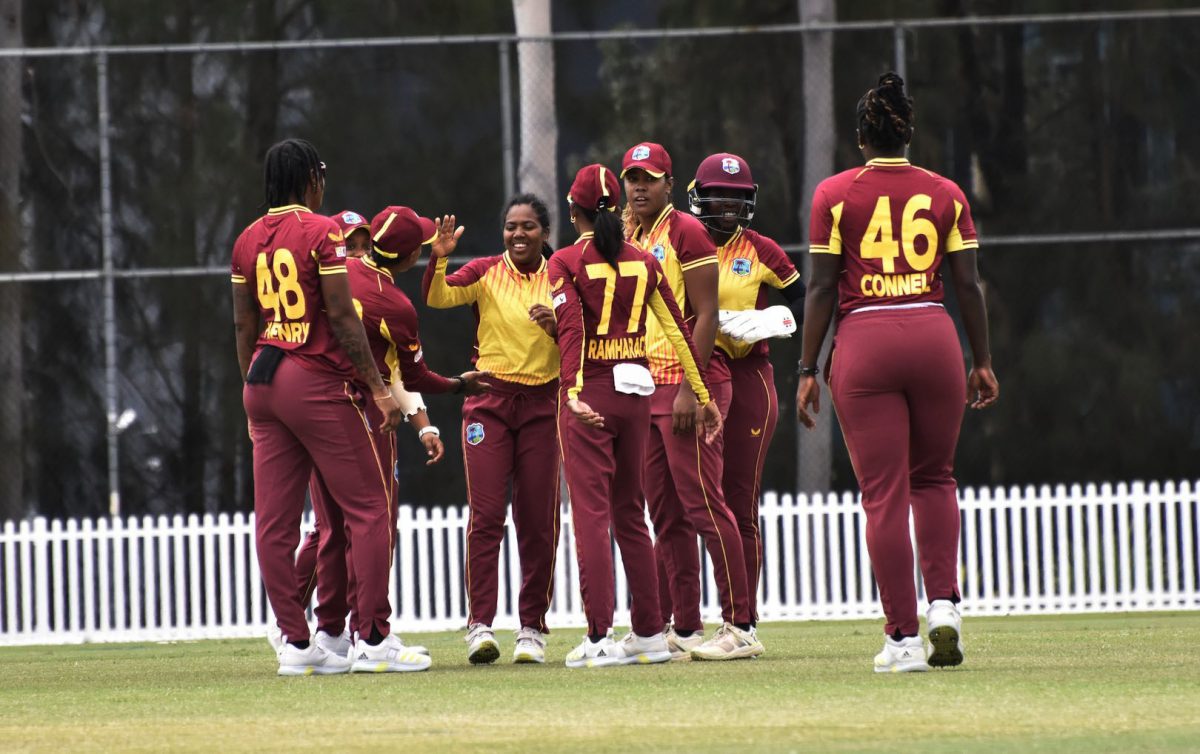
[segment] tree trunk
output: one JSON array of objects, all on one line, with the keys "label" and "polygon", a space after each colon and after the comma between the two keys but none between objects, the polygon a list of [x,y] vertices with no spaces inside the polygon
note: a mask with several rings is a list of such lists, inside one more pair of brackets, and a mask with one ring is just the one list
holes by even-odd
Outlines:
[{"label": "tree trunk", "polygon": [[[803,39],[804,165],[800,227],[808,229],[812,195],[820,181],[832,174],[836,141],[833,111],[833,32],[805,32]],[[832,402],[827,391],[823,397],[824,409],[816,417],[816,428],[806,432],[792,416],[792,425],[798,433],[797,450],[797,492],[829,491],[831,483],[832,455]],[[836,19],[835,0],[799,0],[800,22],[830,22]],[[804,276],[809,279],[811,271],[810,255],[804,255]],[[824,364],[830,343],[827,337],[818,364]]]},{"label": "tree trunk", "polygon": [[[23,489],[24,472],[22,351],[23,339],[21,289],[17,283],[0,287],[0,520],[20,518],[26,513]],[[0,102],[4,103],[0,119],[0,255],[0,269],[7,271],[19,269],[24,234],[20,232],[20,178],[22,162],[22,116],[24,109],[20,76],[25,62],[19,58],[0,59]],[[0,0],[0,47],[22,47],[21,0]]]},{"label": "tree trunk", "polygon": [[[557,126],[555,108],[555,68],[553,43],[546,41],[522,41],[517,44],[518,54],[520,118],[520,159],[518,173],[518,190],[536,193],[547,203],[551,218],[551,245],[556,247],[555,239],[561,236],[560,216],[556,170],[557,162]],[[552,31],[550,0],[512,0],[516,32],[519,37],[548,35]]]}]

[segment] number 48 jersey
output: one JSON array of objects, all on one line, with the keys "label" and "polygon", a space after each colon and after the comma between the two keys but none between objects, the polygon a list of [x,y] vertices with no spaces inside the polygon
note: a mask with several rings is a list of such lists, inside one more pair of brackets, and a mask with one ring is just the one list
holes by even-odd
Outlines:
[{"label": "number 48 jersey", "polygon": [[869,161],[866,166],[842,172],[823,181],[814,192],[810,228],[810,252],[842,256],[842,272],[839,279],[839,311],[841,315],[868,307],[935,304],[944,300],[940,266],[946,254],[979,247],[967,200],[955,182],[909,163],[905,158],[877,158]]},{"label": "number 48 jersey", "polygon": [[299,204],[274,208],[245,229],[235,242],[231,266],[232,283],[248,284],[265,321],[256,346],[271,345],[289,352],[310,368],[332,370],[347,377],[353,374],[352,364],[331,331],[321,294],[320,275],[346,274],[346,252],[341,230],[332,219],[313,213]]}]

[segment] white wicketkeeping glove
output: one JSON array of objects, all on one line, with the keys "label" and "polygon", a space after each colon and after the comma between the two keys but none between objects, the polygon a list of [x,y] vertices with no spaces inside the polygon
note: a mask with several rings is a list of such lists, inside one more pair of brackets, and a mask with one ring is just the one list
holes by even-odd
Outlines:
[{"label": "white wicketkeeping glove", "polygon": [[767,338],[786,338],[796,331],[797,327],[793,314],[787,306],[778,305],[762,310],[747,310],[741,311],[719,310],[719,329],[727,336],[746,343],[754,343]]}]

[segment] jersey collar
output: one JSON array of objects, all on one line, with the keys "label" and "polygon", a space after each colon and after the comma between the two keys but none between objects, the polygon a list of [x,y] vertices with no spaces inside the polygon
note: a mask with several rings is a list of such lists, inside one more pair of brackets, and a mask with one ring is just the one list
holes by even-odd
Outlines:
[{"label": "jersey collar", "polygon": [[288,212],[297,211],[311,213],[311,210],[305,206],[300,204],[290,204],[284,206],[269,208],[268,215],[275,215],[284,214]]},{"label": "jersey collar", "polygon": [[870,160],[865,164],[868,166],[910,166],[911,164],[907,158],[899,157],[893,158],[875,158]]},{"label": "jersey collar", "polygon": [[743,238],[743,227],[739,225],[737,229],[727,241],[718,248],[718,250],[731,248]]},{"label": "jersey collar", "polygon": [[358,257],[359,261],[368,268],[384,275],[390,280],[394,282],[393,274],[388,270],[375,264],[369,257]]},{"label": "jersey collar", "polygon": [[545,271],[547,265],[544,256],[540,256],[540,263],[537,270],[531,273],[526,273],[520,270],[511,257],[509,253],[506,249],[502,255],[505,264],[514,274],[523,275],[534,275],[539,274]]}]

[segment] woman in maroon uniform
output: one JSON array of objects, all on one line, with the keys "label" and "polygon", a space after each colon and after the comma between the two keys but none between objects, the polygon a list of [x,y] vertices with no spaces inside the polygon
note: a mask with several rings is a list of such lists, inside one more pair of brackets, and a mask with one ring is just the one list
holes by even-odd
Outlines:
[{"label": "woman in maroon uniform", "polygon": [[[593,164],[579,170],[568,196],[572,223],[581,234],[576,243],[556,252],[550,262],[550,283],[561,357],[559,436],[570,498],[588,633],[581,644],[567,655],[566,664],[570,668],[666,662],[672,656],[664,636],[653,547],[645,520],[645,501],[642,490],[643,458],[650,422],[650,397],[655,389],[646,354],[646,310],[651,311],[678,355],[682,370],[701,406],[699,427],[710,441],[720,432],[721,415],[702,377],[698,359],[669,286],[656,259],[623,240],[621,224],[615,213],[621,193],[616,175],[602,166]],[[632,596],[631,631],[617,643],[610,638],[614,606],[610,525],[618,542]]]},{"label": "woman in maroon uniform", "polygon": [[[835,352],[827,380],[861,491],[867,522],[867,542],[886,620],[886,644],[874,661],[875,672],[921,671],[963,662],[957,577],[959,518],[952,464],[965,404],[981,409],[997,400],[999,387],[991,366],[985,305],[977,272],[975,231],[966,199],[956,183],[910,163],[904,156],[913,131],[913,107],[899,75],[887,72],[857,103],[857,138],[867,163],[824,180],[813,195],[810,235],[813,268],[807,296],[797,407],[799,420],[810,428],[815,425],[807,410],[819,411],[818,354],[838,300]],[[944,307],[940,266],[947,261],[973,354],[973,367],[964,381],[962,353],[955,328]],[[928,644],[920,640],[909,526],[911,509],[928,605]]]},{"label": "woman in maroon uniform", "polygon": [[351,660],[331,654],[312,641],[296,587],[293,567],[306,484],[314,467],[321,472],[346,520],[359,585],[354,598],[365,636],[363,659],[375,671],[424,669],[408,663],[407,653],[390,633],[387,577],[390,563],[388,487],[376,463],[375,439],[363,416],[365,404],[360,385],[366,387],[379,410],[385,431],[396,428],[402,413],[373,360],[362,323],[355,312],[346,273],[344,240],[340,229],[331,219],[315,214],[324,197],[325,167],[310,143],[290,138],[273,146],[266,155],[264,177],[268,213],[248,227],[236,240],[230,265],[237,355],[245,382],[243,400],[250,423],[255,484],[256,549],[266,591],[284,640],[278,655],[280,675],[338,674],[352,670]]}]

